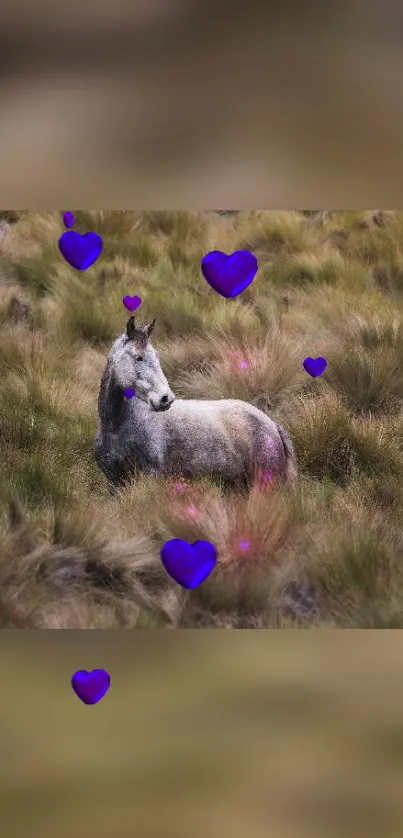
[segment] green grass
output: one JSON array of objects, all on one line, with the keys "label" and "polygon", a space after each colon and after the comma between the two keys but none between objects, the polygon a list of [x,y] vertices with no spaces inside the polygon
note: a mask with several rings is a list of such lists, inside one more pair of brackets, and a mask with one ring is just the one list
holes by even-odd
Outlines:
[{"label": "green grass", "polygon": [[15,276],[18,283],[27,291],[35,297],[43,297],[52,290],[53,282],[53,270],[59,256],[50,249],[45,249],[38,257],[32,257],[16,262],[11,262],[10,267],[10,273]]},{"label": "green grass", "polygon": [[[0,431],[2,470],[0,485],[0,619],[9,625],[73,627],[241,626],[311,626],[403,627],[402,541],[403,501],[403,212],[383,214],[336,212],[320,218],[306,212],[243,211],[225,219],[211,212],[127,211],[75,211],[77,230],[97,230],[105,239],[101,259],[85,273],[76,272],[63,262],[56,245],[63,228],[60,213],[20,213],[9,219],[10,225],[0,279]],[[300,478],[295,494],[276,489],[248,495],[227,492],[215,481],[197,481],[178,492],[173,481],[137,477],[131,486],[111,498],[92,454],[100,379],[110,345],[123,330],[128,316],[121,303],[125,294],[141,295],[140,320],[158,319],[154,340],[171,386],[183,398],[241,398],[260,407],[289,429],[297,451]],[[201,588],[185,595],[161,571],[159,548],[168,537],[207,538],[219,546],[219,568]],[[259,271],[254,283],[236,300],[222,300],[203,280],[199,261],[209,249],[232,250],[249,247],[258,257]],[[124,594],[94,585],[84,576],[87,559],[105,565],[107,574],[124,573]],[[62,589],[40,583],[34,573],[45,555],[57,582],[60,561],[66,561]],[[313,381],[301,368],[305,356],[325,355],[329,364],[323,376]],[[14,298],[28,306],[30,316],[18,322]],[[10,501],[21,511],[12,525],[8,521]],[[242,541],[250,543],[245,553],[239,546]]]}]

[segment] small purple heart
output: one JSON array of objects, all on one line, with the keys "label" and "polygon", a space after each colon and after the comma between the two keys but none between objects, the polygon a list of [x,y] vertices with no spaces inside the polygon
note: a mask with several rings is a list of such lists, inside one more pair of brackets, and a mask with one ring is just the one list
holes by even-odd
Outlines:
[{"label": "small purple heart", "polygon": [[127,388],[123,390],[123,392],[126,398],[129,399],[133,398],[135,395],[135,390],[132,388]]},{"label": "small purple heart", "polygon": [[211,573],[217,563],[217,551],[214,545],[207,541],[199,540],[192,544],[182,539],[171,539],[164,544],[160,552],[161,560],[167,573],[178,583],[186,589],[193,589],[199,586]]},{"label": "small purple heart", "polygon": [[327,367],[327,363],[326,359],[322,357],[315,358],[307,357],[303,362],[303,366],[306,372],[313,377],[317,377],[321,375]]},{"label": "small purple heart", "polygon": [[69,211],[68,211],[63,214],[63,218],[64,224],[67,228],[71,228],[73,226],[75,219],[75,217],[73,213]]},{"label": "small purple heart", "polygon": [[126,295],[123,299],[123,303],[124,305],[130,312],[134,312],[142,303],[142,299],[138,296],[132,296]]},{"label": "small purple heart", "polygon": [[72,676],[71,683],[74,691],[81,701],[88,705],[95,704],[101,700],[108,690],[110,686],[110,675],[105,669],[96,669],[89,672],[83,670],[79,670]]},{"label": "small purple heart", "polygon": [[228,255],[220,251],[212,251],[202,258],[201,268],[203,275],[210,286],[221,295],[226,298],[232,298],[238,295],[250,285],[254,278],[258,269],[258,265],[256,257],[249,250],[240,250]]},{"label": "small purple heart", "polygon": [[75,231],[70,231],[62,234],[58,243],[59,248],[66,261],[75,268],[79,270],[85,270],[91,266],[98,258],[103,248],[103,243],[102,239],[97,233],[89,232],[83,235]]}]

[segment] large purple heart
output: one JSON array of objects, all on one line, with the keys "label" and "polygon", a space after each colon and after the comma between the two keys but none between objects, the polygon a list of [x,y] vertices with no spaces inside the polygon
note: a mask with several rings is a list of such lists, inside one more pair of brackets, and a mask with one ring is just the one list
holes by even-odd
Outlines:
[{"label": "large purple heart", "polygon": [[240,250],[228,255],[220,251],[212,251],[202,258],[201,268],[203,275],[210,286],[221,295],[227,298],[232,298],[238,295],[250,285],[254,278],[258,269],[258,265],[256,257],[249,250]]},{"label": "large purple heart", "polygon": [[130,312],[134,312],[142,303],[142,299],[138,296],[134,296],[126,295],[123,299],[123,304]]},{"label": "large purple heart", "polygon": [[59,248],[66,261],[75,268],[82,271],[87,269],[96,261],[103,249],[103,243],[102,239],[97,233],[89,232],[83,235],[75,231],[70,231],[62,234],[58,243]]},{"label": "large purple heart", "polygon": [[71,681],[72,687],[77,696],[87,705],[95,704],[103,698],[110,686],[110,675],[103,669],[96,669],[89,672],[82,670],[77,671],[72,677]]},{"label": "large purple heart", "polygon": [[318,377],[323,373],[327,366],[327,362],[325,358],[321,357],[317,357],[316,359],[308,357],[303,361],[303,366],[306,372],[313,377]]},{"label": "large purple heart", "polygon": [[199,540],[192,544],[182,539],[171,539],[165,543],[160,553],[161,560],[167,573],[178,583],[186,589],[193,589],[200,585],[211,573],[217,563],[217,551],[214,545],[207,541]]}]

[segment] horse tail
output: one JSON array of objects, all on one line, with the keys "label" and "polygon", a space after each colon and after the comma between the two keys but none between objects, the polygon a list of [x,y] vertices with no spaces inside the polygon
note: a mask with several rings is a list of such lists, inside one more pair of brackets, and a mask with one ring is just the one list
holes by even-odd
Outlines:
[{"label": "horse tail", "polygon": [[286,464],[286,481],[292,488],[296,483],[298,474],[296,453],[290,436],[287,430],[276,423],[276,427],[278,431],[284,449]]}]

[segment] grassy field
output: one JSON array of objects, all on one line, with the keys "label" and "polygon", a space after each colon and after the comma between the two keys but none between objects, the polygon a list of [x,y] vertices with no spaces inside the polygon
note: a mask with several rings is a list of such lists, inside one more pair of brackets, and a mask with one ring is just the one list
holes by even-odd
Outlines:
[{"label": "grassy field", "polygon": [[[104,253],[94,266],[81,275],[62,260],[56,244],[63,229],[60,213],[1,213],[0,248],[0,618],[2,627],[40,628],[257,627],[403,627],[403,212],[337,212],[327,213],[251,211],[225,216],[212,212],[76,212],[76,230],[97,230],[104,238]],[[219,485],[202,482],[177,488],[176,482],[142,477],[113,498],[92,456],[100,379],[111,342],[123,332],[128,315],[121,302],[126,293],[143,297],[139,320],[158,319],[153,341],[170,384],[177,396],[208,398],[237,397],[257,405],[290,430],[299,462],[298,490],[253,489],[249,495],[224,493]],[[159,562],[159,550],[166,538],[206,538],[217,544],[220,565],[200,588],[187,594],[170,581]],[[211,290],[200,273],[200,258],[212,248],[227,251],[248,247],[258,257],[259,271],[252,285],[237,299],[224,300]],[[301,366],[305,356],[325,355],[329,366],[321,378],[310,379]]]}]

